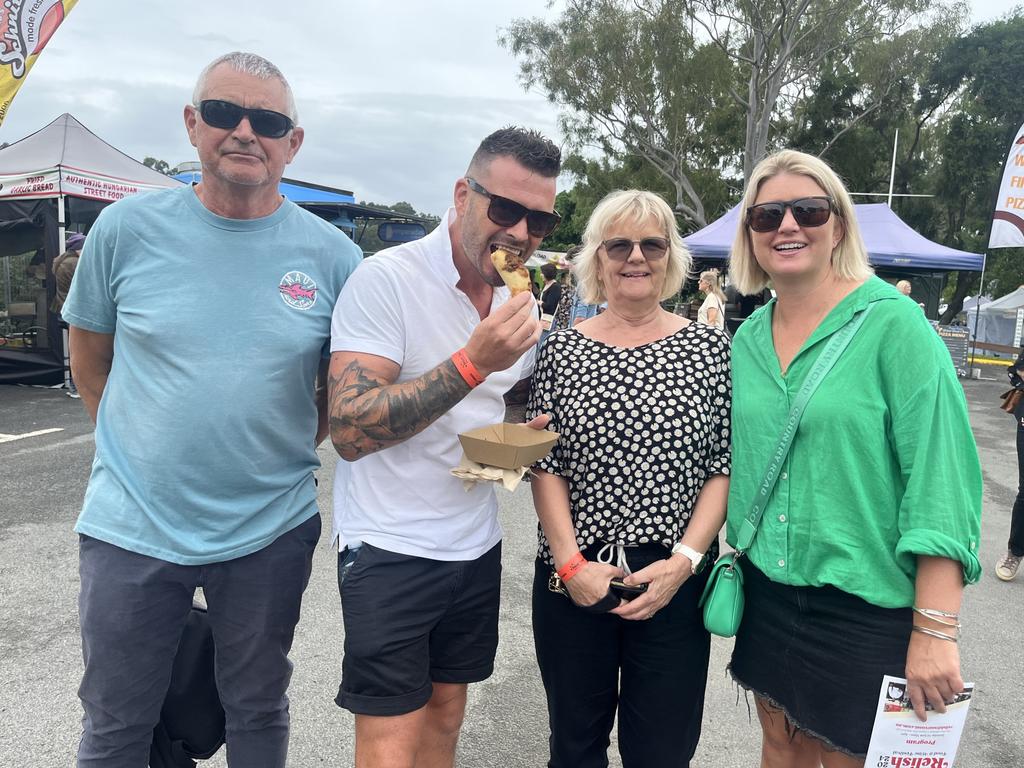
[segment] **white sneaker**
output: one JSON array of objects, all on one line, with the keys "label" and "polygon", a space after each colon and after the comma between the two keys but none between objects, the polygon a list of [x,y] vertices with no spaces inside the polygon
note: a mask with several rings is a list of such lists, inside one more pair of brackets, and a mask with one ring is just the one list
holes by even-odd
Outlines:
[{"label": "white sneaker", "polygon": [[69,397],[75,399],[80,399],[80,394],[76,391],[67,391],[66,394]]},{"label": "white sneaker", "polygon": [[1008,551],[997,563],[995,569],[996,576],[1001,580],[1006,581],[1012,581],[1016,576],[1022,560],[1024,557],[1014,555]]}]

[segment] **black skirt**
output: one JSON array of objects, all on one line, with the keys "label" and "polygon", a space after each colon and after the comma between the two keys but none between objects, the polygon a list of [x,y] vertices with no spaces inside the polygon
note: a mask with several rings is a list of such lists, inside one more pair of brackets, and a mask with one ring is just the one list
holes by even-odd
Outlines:
[{"label": "black skirt", "polygon": [[823,742],[827,748],[862,758],[867,751],[883,675],[905,676],[906,654],[913,622],[911,608],[884,609],[834,587],[793,587],[774,582],[744,559],[745,607],[729,670],[738,684],[783,710],[791,727]]}]

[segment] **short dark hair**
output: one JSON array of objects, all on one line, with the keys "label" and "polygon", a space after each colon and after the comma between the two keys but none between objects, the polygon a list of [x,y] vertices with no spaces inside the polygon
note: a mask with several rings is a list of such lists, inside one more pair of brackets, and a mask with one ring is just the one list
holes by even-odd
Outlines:
[{"label": "short dark hair", "polygon": [[557,275],[557,267],[551,263],[546,263],[540,266],[540,270],[543,276],[548,280],[553,280]]},{"label": "short dark hair", "polygon": [[488,164],[498,157],[510,157],[526,168],[547,178],[559,176],[561,161],[561,151],[553,142],[538,131],[517,126],[507,126],[492,133],[481,142],[470,162],[470,170],[477,169]]}]

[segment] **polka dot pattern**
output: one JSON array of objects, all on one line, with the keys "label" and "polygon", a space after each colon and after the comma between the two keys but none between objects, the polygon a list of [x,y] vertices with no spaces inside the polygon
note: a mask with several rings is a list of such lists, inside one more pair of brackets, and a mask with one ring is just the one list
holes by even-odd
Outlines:
[{"label": "polka dot pattern", "polygon": [[[692,323],[672,335],[637,348],[617,348],[588,338],[574,328],[550,334],[538,362],[528,408],[529,418],[544,412],[552,415],[551,429],[561,434],[557,445],[534,467],[566,478],[577,542],[581,548],[609,543],[631,546],[653,543],[670,548],[682,538],[696,499],[708,476],[730,473],[730,418],[731,396],[729,339],[722,330]],[[552,560],[542,529],[539,534],[539,556],[550,564]]]}]

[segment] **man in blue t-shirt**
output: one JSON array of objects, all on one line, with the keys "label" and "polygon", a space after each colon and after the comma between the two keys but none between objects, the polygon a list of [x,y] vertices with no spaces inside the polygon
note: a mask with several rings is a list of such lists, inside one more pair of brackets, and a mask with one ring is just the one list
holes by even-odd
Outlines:
[{"label": "man in blue t-shirt", "polygon": [[201,184],[128,198],[105,209],[90,233],[62,315],[71,327],[72,366],[83,402],[96,423],[96,455],[77,530],[80,535],[80,617],[85,671],[79,694],[85,711],[78,766],[145,767],[183,628],[197,587],[204,589],[216,650],[216,678],[225,712],[228,755],[232,766],[284,766],[287,752],[289,652],[320,526],[313,471],[320,465],[314,449],[327,433],[324,391],[315,388],[328,363],[331,313],[341,288],[362,257],[358,248],[337,229],[281,197],[277,185],[303,141],[290,88],[276,66],[253,54],[235,53],[218,58],[202,72],[183,120],[204,169]]}]

